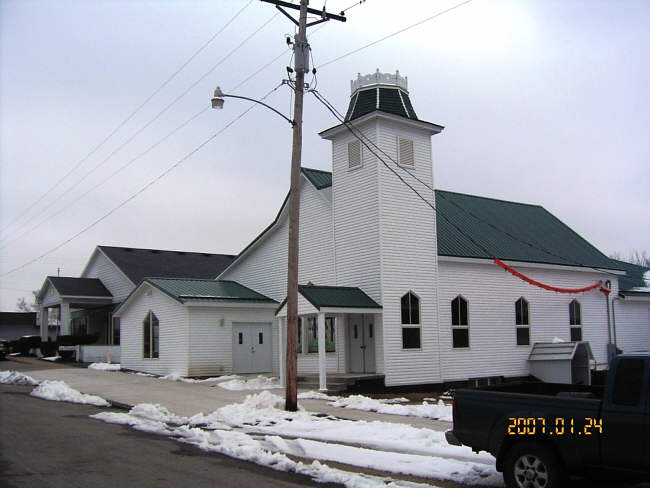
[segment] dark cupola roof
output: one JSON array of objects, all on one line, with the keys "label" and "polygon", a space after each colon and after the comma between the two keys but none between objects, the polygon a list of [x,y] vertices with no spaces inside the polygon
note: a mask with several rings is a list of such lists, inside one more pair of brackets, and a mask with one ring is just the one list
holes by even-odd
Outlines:
[{"label": "dark cupola roof", "polygon": [[387,73],[380,73],[378,69],[375,73],[363,76],[359,74],[356,80],[351,81],[351,97],[345,120],[349,121],[354,120],[376,110],[414,120],[418,120],[410,100],[407,87],[407,78],[400,75],[398,70],[395,74]]}]

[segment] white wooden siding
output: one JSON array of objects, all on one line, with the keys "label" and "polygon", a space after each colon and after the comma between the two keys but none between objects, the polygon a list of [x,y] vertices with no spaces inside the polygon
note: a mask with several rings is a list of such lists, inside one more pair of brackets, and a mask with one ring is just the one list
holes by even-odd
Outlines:
[{"label": "white wooden siding", "polygon": [[100,251],[96,249],[81,277],[88,278],[97,278],[101,280],[104,285],[110,292],[113,296],[115,302],[121,302],[135,288],[134,284],[130,282],[114,264],[108,260],[106,256]]},{"label": "white wooden siding", "polygon": [[[138,290],[126,309],[120,313],[121,319],[121,362],[122,368],[162,375],[174,373],[183,376],[188,376],[189,324],[189,315],[187,310],[183,305],[157,290],[145,284]],[[159,359],[143,359],[143,321],[150,309],[154,312],[159,321]]]},{"label": "white wooden siding", "polygon": [[646,301],[620,300],[616,300],[614,304],[615,309],[617,346],[625,352],[650,351],[650,302]]},{"label": "white wooden siding", "polygon": [[[347,146],[354,138],[351,134],[345,133],[332,140],[333,162],[333,185],[332,189],[336,267],[336,286],[357,286],[381,304],[381,284],[379,264],[379,222],[377,160],[368,149],[362,151],[363,165],[356,169],[349,169]],[[357,128],[373,142],[377,140],[376,127],[373,123],[360,124]]]},{"label": "white wooden siding", "polygon": [[[387,386],[421,383],[435,383],[440,381],[438,354],[437,277],[436,215],[434,210],[424,202],[387,167],[379,163],[381,272],[383,316],[382,330],[385,380]],[[424,197],[429,203],[434,203],[432,162],[431,157],[431,136],[429,132],[388,121],[380,121],[378,125],[379,144],[383,151],[392,157],[393,161],[386,159],[388,164]],[[401,297],[410,290],[420,298],[421,349],[402,349]],[[401,139],[413,140],[414,168],[406,170],[396,165],[398,152],[397,142]],[[420,183],[414,176],[425,183]]]},{"label": "white wooden siding", "polygon": [[[301,181],[301,193],[299,257],[299,283],[304,284],[310,281],[315,284],[330,285],[335,283],[334,262],[334,254],[331,205],[328,192],[324,190],[317,190],[303,177]],[[254,248],[220,278],[236,281],[278,301],[282,301],[286,296],[288,223],[285,213],[276,227],[268,232]]]},{"label": "white wooden siding", "polygon": [[[527,358],[534,342],[552,341],[555,337],[570,341],[569,304],[574,298],[581,303],[583,340],[590,342],[591,349],[598,364],[603,366],[607,359],[606,348],[608,338],[607,307],[604,295],[597,290],[577,295],[554,293],[529,284],[515,277],[493,264],[458,263],[442,261],[439,267],[440,330],[442,373],[442,381],[465,380],[469,378],[491,376],[523,376],[528,374]],[[514,267],[536,280],[560,287],[575,288],[587,286],[610,277],[601,273],[528,268],[524,264]],[[453,348],[451,329],[451,300],[460,294],[468,300],[469,330],[470,348]],[[530,324],[530,346],[516,346],[515,317],[515,301],[522,296],[529,302]]]},{"label": "white wooden siding", "polygon": [[[232,323],[260,323],[271,324],[274,317],[274,309],[238,309],[189,306],[189,363],[188,376],[210,376],[232,373]],[[277,348],[277,338],[270,337],[272,352]],[[219,320],[223,318],[223,326],[219,326]]]}]

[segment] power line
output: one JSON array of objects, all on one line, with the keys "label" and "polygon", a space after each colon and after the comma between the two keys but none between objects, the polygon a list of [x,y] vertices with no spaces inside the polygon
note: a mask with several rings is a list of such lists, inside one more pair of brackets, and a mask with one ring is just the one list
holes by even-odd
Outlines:
[{"label": "power line", "polygon": [[[170,166],[147,184],[97,219],[83,228],[75,234],[39,256],[28,261],[21,265],[1,274],[0,278],[20,270],[36,262],[59,249],[97,225],[111,215],[134,199],[156,183],[208,144],[258,105],[253,103],[252,105],[233,119],[218,131],[213,134],[191,151]],[[281,83],[270,91],[259,100],[263,101],[285,83]]]},{"label": "power line", "polygon": [[[106,163],[116,154],[142,133],[188,93],[222,64],[273,20],[278,14],[276,13],[267,20],[229,52],[178,96],[133,134],[123,143],[114,150],[105,158],[87,172],[79,179],[71,185],[66,188],[59,196],[59,198],[77,186],[91,174]],[[38,217],[47,211],[47,208],[32,217],[33,219]],[[23,229],[29,221],[27,221],[15,230]],[[6,240],[8,236],[4,236],[2,240]]]},{"label": "power line", "polygon": [[51,219],[59,215],[80,200],[101,186],[105,185],[107,181],[111,180],[115,176],[130,166],[136,161],[148,153],[167,139],[211,108],[205,107],[185,121],[145,150],[133,158],[113,172],[108,177],[104,178],[96,184],[58,210],[46,216],[44,219],[21,234],[3,244],[0,248],[5,247],[33,231],[38,228]]},{"label": "power line", "polygon": [[416,27],[445,14],[471,2],[473,0],[467,0],[454,6],[439,12],[416,23],[406,27],[356,49],[328,61],[319,67],[322,68],[326,66],[358,52],[367,48],[373,46],[397,35]]},{"label": "power line", "polygon": [[[497,257],[458,226],[433,204],[424,197],[398,173],[391,167],[368,145],[368,142],[391,161],[398,168],[402,169],[395,160],[375,143],[350,123],[344,117],[321,93],[314,90],[312,92],[316,97],[335,117],[338,120],[380,161],[421,199],[426,204],[431,207],[434,211],[457,230],[462,235],[475,245],[487,255],[493,257]],[[487,225],[493,229],[504,234],[510,238],[527,246],[559,259],[569,264],[590,269],[602,273],[616,275],[606,270],[585,265],[554,253],[544,248],[520,238],[509,232],[504,230],[490,222],[488,222],[477,215],[458,204],[447,199],[444,195],[439,193],[444,199],[470,215],[476,220]],[[406,173],[435,194],[435,189],[419,178],[411,172],[405,171]]]},{"label": "power line", "polygon": [[246,8],[252,4],[254,0],[251,0],[243,7],[229,20],[209,39],[201,46],[175,71],[157,88],[134,110],[108,134],[105,138],[80,160],[55,183],[25,210],[17,217],[10,222],[2,231],[5,231],[18,221],[40,202],[55,188],[80,166],[84,162],[98,150],[114,135],[136,115],[144,106],[168,84],[195,58],[227,28]]}]

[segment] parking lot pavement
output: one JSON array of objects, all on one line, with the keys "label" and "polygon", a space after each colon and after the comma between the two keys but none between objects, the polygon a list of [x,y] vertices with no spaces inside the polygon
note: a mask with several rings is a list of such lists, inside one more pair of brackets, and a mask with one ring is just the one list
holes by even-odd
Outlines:
[{"label": "parking lot pavement", "polygon": [[[150,403],[162,405],[178,415],[189,416],[202,412],[209,413],[223,406],[244,401],[246,396],[257,392],[252,390],[234,391],[221,388],[212,383],[186,383],[122,372],[108,372],[70,366],[60,363],[53,363],[33,358],[11,358],[11,360],[0,363],[0,370],[11,369],[23,372],[40,381],[45,379],[65,381],[69,386],[82,392],[100,396],[110,401],[128,405],[135,405],[139,403]],[[452,423],[424,418],[384,414],[330,406],[325,400],[300,400],[300,404],[310,412],[321,413],[352,420],[378,421],[408,424],[415,427],[443,431],[450,429]],[[284,389],[271,389],[272,393],[284,397]]]}]

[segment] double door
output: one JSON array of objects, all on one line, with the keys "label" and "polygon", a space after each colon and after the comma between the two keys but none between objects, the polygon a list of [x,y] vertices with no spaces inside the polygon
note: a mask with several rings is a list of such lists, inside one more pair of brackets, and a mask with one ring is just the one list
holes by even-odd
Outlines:
[{"label": "double door", "polygon": [[272,368],[271,359],[271,324],[250,324],[234,323],[232,328],[233,330],[233,373],[258,373],[271,372]]}]

